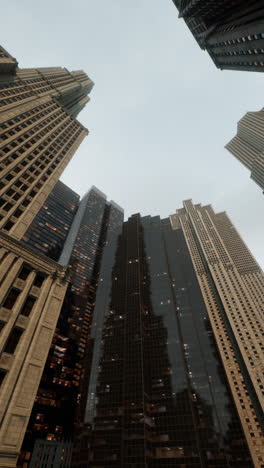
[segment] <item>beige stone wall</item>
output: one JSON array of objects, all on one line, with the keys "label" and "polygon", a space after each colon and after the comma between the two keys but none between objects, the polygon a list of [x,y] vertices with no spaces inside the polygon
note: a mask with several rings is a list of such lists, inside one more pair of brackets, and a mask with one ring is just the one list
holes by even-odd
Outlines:
[{"label": "beige stone wall", "polygon": [[[50,346],[68,283],[67,270],[43,256],[35,255],[30,249],[21,248],[20,244],[0,233],[0,320],[4,325],[0,334],[0,369],[6,371],[4,379],[0,388],[0,467],[15,467],[17,458],[22,444],[28,421]],[[14,327],[18,328],[23,332],[14,353],[3,352],[8,339]],[[4,301],[13,286],[21,292],[11,310],[3,307]],[[26,299],[29,295],[37,300],[28,316],[23,316],[21,312]],[[32,270],[24,281],[18,277],[24,264]],[[45,279],[39,288],[33,284],[38,273],[45,274]]]},{"label": "beige stone wall", "polygon": [[0,114],[0,124],[3,128],[0,143],[0,227],[16,239],[21,239],[56,183],[82,141],[88,132],[79,122],[69,116],[51,96],[44,97],[32,97],[30,101],[16,106],[10,104],[10,108]]}]

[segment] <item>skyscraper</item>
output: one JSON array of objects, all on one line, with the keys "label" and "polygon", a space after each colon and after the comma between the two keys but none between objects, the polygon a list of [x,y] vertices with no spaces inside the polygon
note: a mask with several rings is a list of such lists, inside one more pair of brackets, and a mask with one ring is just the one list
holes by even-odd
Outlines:
[{"label": "skyscraper", "polygon": [[257,112],[249,112],[238,122],[237,129],[237,135],[227,144],[225,148],[250,170],[252,179],[264,190],[264,109]]},{"label": "skyscraper", "polygon": [[210,206],[193,205],[191,201],[186,201],[183,208],[167,219],[157,217],[134,215],[124,224],[122,232],[113,245],[108,245],[104,253],[108,258],[108,266],[102,264],[92,326],[93,354],[83,433],[77,437],[72,466],[81,468],[110,467],[114,468],[171,466],[209,468],[214,466],[244,468],[264,468],[263,413],[263,324],[262,320],[264,280],[262,272],[225,213],[215,214]]},{"label": "skyscraper", "polygon": [[71,72],[63,68],[45,68],[41,69],[17,69],[13,75],[3,75],[0,87],[0,121],[2,130],[0,155],[1,159],[0,205],[1,209],[0,228],[17,239],[21,239],[33,219],[57,181],[79,145],[88,132],[75,118],[77,114],[89,99],[87,95],[94,85],[84,72]]},{"label": "skyscraper", "polygon": [[23,243],[31,247],[37,251],[47,256],[53,260],[58,261],[60,257],[70,229],[79,205],[80,196],[60,181],[58,181],[26,232],[22,239]]},{"label": "skyscraper", "polygon": [[64,68],[19,69],[16,60],[0,47],[0,122],[1,128],[0,151],[0,397],[0,467],[8,467],[15,466],[29,417],[68,284],[68,268],[56,263],[47,257],[36,252],[20,241],[52,190],[62,172],[85,136],[88,132],[75,118],[89,99],[87,95],[94,85],[83,71],[70,72]]},{"label": "skyscraper", "polygon": [[[112,201],[108,202],[105,195],[95,187],[91,188],[78,205],[76,210],[76,201],[79,197],[62,183],[58,182],[53,191],[29,228],[25,237],[27,243],[42,252],[44,247],[47,251],[47,255],[54,255],[54,249],[49,250],[48,246],[56,245],[61,247],[60,263],[70,265],[71,271],[71,280],[68,287],[38,391],[29,422],[18,465],[25,468],[29,462],[34,467],[35,460],[39,458],[39,468],[47,463],[47,453],[52,461],[54,451],[61,452],[73,437],[74,425],[82,421],[90,369],[86,365],[91,349],[89,339],[90,327],[98,281],[98,275],[105,244],[111,236],[112,231],[122,226],[123,218],[123,210]],[[67,226],[67,239],[58,238],[58,233],[62,233]],[[41,232],[42,243],[36,236]],[[69,226],[69,215],[72,219]],[[60,251],[56,247],[56,255]],[[40,463],[43,455],[43,465]],[[73,218],[71,208],[75,214]],[[32,460],[31,454],[34,448]]]},{"label": "skyscraper", "polygon": [[261,0],[242,0],[228,1],[222,0],[218,1],[194,0],[172,0],[179,11],[179,16],[183,18],[201,48],[207,51],[218,68],[223,69],[255,71],[264,72],[264,25],[263,27],[264,14],[263,5]]}]

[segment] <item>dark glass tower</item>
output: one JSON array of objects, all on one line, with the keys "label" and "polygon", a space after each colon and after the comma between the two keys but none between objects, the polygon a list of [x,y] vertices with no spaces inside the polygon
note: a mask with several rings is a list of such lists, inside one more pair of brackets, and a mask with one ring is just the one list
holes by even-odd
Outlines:
[{"label": "dark glass tower", "polygon": [[[241,263],[232,247],[236,232],[228,228],[222,215],[215,215],[210,207],[203,207],[186,202],[184,207],[169,219],[134,216],[124,223],[122,233],[106,253],[107,261],[102,267],[92,326],[93,353],[84,427],[76,440],[72,466],[82,468],[143,468],[166,467],[205,468],[220,467],[245,468],[262,467],[258,452],[261,441],[261,401],[256,394],[255,382],[242,356],[243,350],[235,336],[236,332],[232,322],[232,314],[220,293],[221,287],[219,279],[213,274],[214,264],[219,275],[219,266],[228,261],[227,269],[231,286],[236,290],[241,280],[236,265]],[[240,255],[244,255],[244,267],[251,266],[246,275],[259,275],[259,269],[240,239]],[[258,314],[255,301],[252,295],[249,302],[253,314]],[[225,259],[219,239],[220,235],[229,252]],[[249,291],[245,285],[239,299],[241,305]],[[210,258],[209,232],[215,256]],[[256,423],[254,431],[248,421]],[[238,304],[230,306],[236,311]],[[203,216],[203,224],[198,224]],[[225,278],[223,271],[220,278]]]},{"label": "dark glass tower", "polygon": [[179,11],[179,16],[184,18],[187,25],[197,41],[201,48],[207,51],[218,68],[225,69],[255,71],[264,72],[264,10],[262,0],[222,0],[218,1],[210,0],[173,0]]},{"label": "dark glass tower", "polygon": [[46,200],[43,206],[37,214],[23,238],[22,237],[22,242],[47,256],[53,260],[57,261],[62,253],[63,247],[67,237],[79,204],[79,195],[77,194],[59,180]]},{"label": "dark glass tower", "polygon": [[[88,339],[98,280],[98,272],[100,267],[104,246],[116,225],[121,226],[123,221],[123,210],[113,202],[108,202],[105,195],[93,186],[90,191],[83,197],[70,227],[67,237],[58,263],[71,266],[71,281],[69,285],[58,321],[57,326],[30,419],[20,458],[20,466],[28,466],[34,443],[37,440],[30,466],[34,466],[39,456],[43,463],[39,461],[39,467],[44,466],[47,461],[46,454],[51,461],[53,454],[59,455],[65,448],[69,453],[69,447],[64,442],[72,439],[75,422],[83,420],[82,409],[85,404],[83,400],[87,394],[88,374],[89,370],[86,366],[88,347]],[[37,219],[36,226],[32,226],[32,232],[36,231],[35,227],[39,225],[39,220],[50,228],[42,233],[50,247],[53,243],[53,239],[57,240],[56,233],[61,227],[65,227],[65,208],[68,220],[70,215],[75,208],[78,196],[65,186],[60,186],[59,190],[62,196],[55,199],[51,197],[48,210],[43,210]],[[28,242],[32,241],[32,236],[28,236]],[[55,232],[51,227],[57,227]],[[51,226],[51,218],[54,222]]]},{"label": "dark glass tower", "polygon": [[[84,357],[87,340],[91,323],[91,318],[97,283],[97,277],[108,227],[110,214],[112,209],[112,202],[107,202],[106,195],[93,186],[90,191],[84,196],[82,200],[66,241],[63,252],[60,258],[59,263],[63,265],[71,264],[72,278],[71,283],[67,295],[70,302],[70,307],[71,311],[69,320],[70,334],[78,341],[78,353],[81,359]],[[121,224],[123,219],[123,210],[118,208],[121,213]]]}]

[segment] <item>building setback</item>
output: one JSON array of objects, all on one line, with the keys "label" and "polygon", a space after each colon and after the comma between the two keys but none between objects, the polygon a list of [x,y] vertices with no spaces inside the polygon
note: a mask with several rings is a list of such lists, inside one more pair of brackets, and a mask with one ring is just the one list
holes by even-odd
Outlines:
[{"label": "building setback", "polygon": [[122,233],[114,245],[106,247],[104,255],[108,256],[108,266],[103,261],[99,280],[100,284],[95,306],[91,336],[93,343],[93,356],[84,424],[75,441],[72,466],[82,468],[109,467],[116,468],[136,466],[140,468],[169,467],[207,468],[211,467],[264,468],[263,413],[263,324],[262,320],[264,281],[262,272],[225,213],[215,214],[210,206],[193,205],[191,201],[185,201],[184,206],[168,219],[162,220],[158,217],[134,215],[123,225]]},{"label": "building setback", "polygon": [[76,119],[77,114],[89,100],[88,95],[94,84],[83,71],[70,72],[64,68],[18,69],[16,60],[0,47],[0,123],[1,129],[0,152],[0,404],[0,467],[15,467],[34,400],[50,346],[69,280],[67,266],[62,266],[47,257],[24,245],[21,241],[30,225],[50,194],[65,167],[88,132]]},{"label": "building setback", "polygon": [[[68,187],[58,182],[48,203],[48,209],[41,210],[27,232],[28,243],[32,244],[32,240],[41,229],[48,224],[49,229],[41,233],[43,243],[52,246],[57,240],[57,233],[62,232],[65,225],[65,211],[69,212],[69,205],[74,207],[75,217],[71,219],[71,225],[64,243],[59,262],[71,267],[71,278],[62,307],[50,350],[35,400],[19,460],[18,465],[24,468],[30,464],[33,468],[39,454],[42,465],[39,460],[39,468],[45,467],[48,452],[51,464],[55,449],[59,455],[66,441],[73,439],[74,425],[83,420],[83,415],[89,370],[86,365],[88,350],[87,346],[98,280],[98,272],[100,267],[104,246],[112,231],[122,226],[123,218],[123,210],[113,202],[108,202],[105,195],[94,186],[82,199],[76,211],[75,206],[76,194],[72,193]],[[34,246],[42,252],[42,243]],[[58,189],[62,196],[55,200]],[[47,250],[47,254],[54,254],[53,250]]]},{"label": "building setback", "polygon": [[225,148],[241,162],[251,173],[251,177],[262,189],[264,192],[264,109],[257,112],[249,112],[238,122],[237,129],[237,135],[227,144]]},{"label": "building setback", "polygon": [[183,18],[201,48],[207,51],[218,68],[222,69],[256,71],[264,72],[264,8],[261,0],[240,0],[228,1],[222,0],[218,1],[208,0],[172,0],[179,11],[179,16]]}]

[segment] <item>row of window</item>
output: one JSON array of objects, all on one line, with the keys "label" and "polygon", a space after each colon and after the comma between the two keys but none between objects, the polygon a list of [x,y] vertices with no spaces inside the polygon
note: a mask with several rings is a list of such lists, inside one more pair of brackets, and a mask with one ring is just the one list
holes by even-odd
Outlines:
[{"label": "row of window", "polygon": [[43,117],[48,114],[52,111],[57,108],[57,104],[49,102],[44,104],[38,105],[34,108],[26,111],[7,121],[1,124],[1,128],[4,132],[10,129],[16,133],[24,128],[28,127],[28,124],[33,123],[35,116]]},{"label": "row of window", "polygon": [[218,57],[231,56],[240,56],[245,55],[264,54],[264,49],[248,49],[248,50],[230,51],[230,50],[226,52],[214,52],[214,56]]},{"label": "row of window", "polygon": [[[77,126],[78,130],[75,130],[75,122],[71,121],[67,126],[67,122],[63,127],[66,125],[65,130],[58,129],[49,137],[36,149],[23,161],[6,176],[2,183],[3,186],[12,180],[25,164],[27,164],[26,161],[32,160],[35,153],[35,163],[31,167],[28,163],[28,168],[24,174],[20,175],[20,179],[14,185],[20,184],[21,186],[23,180],[27,183],[24,191],[31,188],[35,179],[36,181],[36,187],[38,184],[37,190],[42,186],[44,181],[49,177],[72,145],[76,141],[82,130]],[[44,174],[41,179],[43,182],[38,182],[36,175],[40,174],[39,170],[36,166],[40,166],[40,161],[43,162],[42,166]],[[60,153],[53,151],[54,139],[56,139],[56,144],[60,145],[61,149]],[[4,227],[6,230],[10,230],[15,221],[9,220]],[[49,148],[45,151],[41,151],[50,143]],[[21,209],[17,214],[16,218],[22,214],[22,210]],[[33,178],[33,167],[36,167],[35,171],[37,171]],[[22,200],[24,205],[28,200]],[[11,206],[7,205],[7,208],[11,209],[12,205]],[[40,151],[44,155],[39,156]],[[29,194],[34,192],[34,188]],[[23,194],[23,198],[25,198],[25,194]]]},{"label": "row of window", "polygon": [[236,67],[238,66],[250,68],[251,67],[263,67],[264,65],[264,61],[245,62],[240,61],[238,62],[226,62],[222,61],[219,63],[221,67],[222,65],[231,67],[232,66]]},{"label": "row of window", "polygon": [[264,33],[258,33],[260,34],[256,34],[245,36],[240,37],[233,39],[225,40],[213,45],[218,45],[222,46],[225,45],[225,46],[229,45],[233,45],[245,43],[245,42],[257,40],[264,39]]}]

